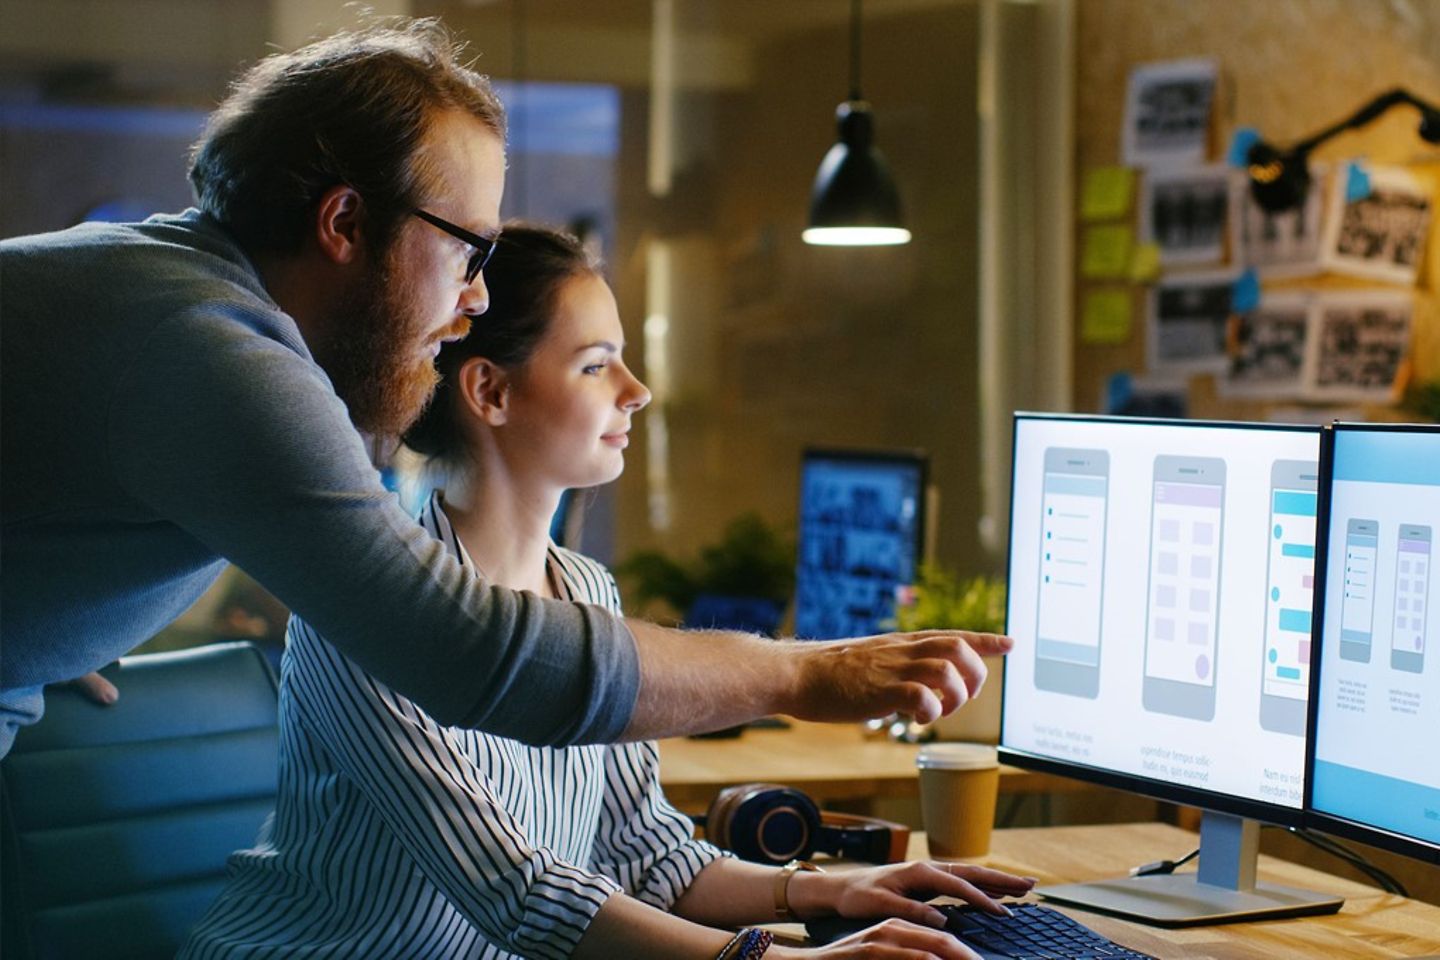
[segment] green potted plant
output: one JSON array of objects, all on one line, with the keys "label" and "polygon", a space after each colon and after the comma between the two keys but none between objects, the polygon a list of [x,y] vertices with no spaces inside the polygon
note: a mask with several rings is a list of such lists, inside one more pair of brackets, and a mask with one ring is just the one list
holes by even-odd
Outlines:
[{"label": "green potted plant", "polygon": [[1440,380],[1431,380],[1423,383],[1412,383],[1406,394],[1405,407],[1429,421],[1440,422]]},{"label": "green potted plant", "polygon": [[[898,591],[895,618],[895,628],[904,631],[935,629],[958,629],[976,632],[1000,633],[1004,631],[1006,615],[1006,584],[1003,578],[982,575],[964,579],[937,564],[923,564],[919,568],[917,582]],[[988,679],[979,697],[959,710],[927,727],[902,723],[889,725],[889,732],[894,737],[914,741],[934,738],[992,743],[998,742],[1000,696],[999,691],[1003,674],[1003,657],[987,657]]]},{"label": "green potted plant", "polygon": [[683,564],[657,550],[637,551],[615,569],[626,581],[630,598],[641,606],[660,600],[671,608],[687,626],[699,628],[741,629],[774,635],[794,588],[794,545],[754,512],[739,515],[726,526],[719,542],[703,547],[693,561]]},{"label": "green potted plant", "polygon": [[1003,579],[986,576],[977,576],[963,581],[952,572],[933,564],[920,564],[917,583],[901,590],[897,601],[895,617],[897,629],[904,631],[931,629],[961,629],[979,632],[999,633],[1004,630],[1006,585]]}]

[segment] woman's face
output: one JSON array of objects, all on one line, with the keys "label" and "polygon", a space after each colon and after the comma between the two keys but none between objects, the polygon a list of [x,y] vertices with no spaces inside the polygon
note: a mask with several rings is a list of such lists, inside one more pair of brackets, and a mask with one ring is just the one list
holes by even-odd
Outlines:
[{"label": "woman's face", "polygon": [[530,358],[511,374],[505,426],[495,434],[512,464],[523,464],[534,480],[565,488],[588,487],[612,481],[622,473],[632,415],[648,404],[652,394],[630,371],[620,356],[625,342],[616,302],[604,280],[587,273],[565,281],[557,295],[549,325]]}]

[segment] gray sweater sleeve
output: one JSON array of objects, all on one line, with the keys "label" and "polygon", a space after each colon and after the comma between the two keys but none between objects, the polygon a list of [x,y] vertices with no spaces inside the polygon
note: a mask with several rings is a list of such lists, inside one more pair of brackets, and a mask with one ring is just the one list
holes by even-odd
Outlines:
[{"label": "gray sweater sleeve", "polygon": [[159,325],[134,355],[109,403],[109,452],[116,475],[131,498],[241,567],[373,676],[420,704],[442,724],[472,727],[539,746],[615,741],[628,724],[639,686],[638,660],[633,638],[618,619],[598,607],[551,601],[476,581],[408,516],[382,485],[341,402],[284,317],[229,306],[180,316]]}]

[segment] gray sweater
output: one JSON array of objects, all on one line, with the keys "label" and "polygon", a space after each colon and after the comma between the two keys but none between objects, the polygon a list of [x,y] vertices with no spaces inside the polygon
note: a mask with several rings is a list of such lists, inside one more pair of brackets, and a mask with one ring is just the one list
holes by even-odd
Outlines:
[{"label": "gray sweater", "polygon": [[415,701],[443,724],[472,727],[535,745],[615,740],[628,723],[639,687],[635,641],[618,620],[598,607],[543,600],[476,581],[409,517],[382,485],[342,404],[290,318],[269,298],[251,262],[214,221],[193,210],[132,225],[90,225],[0,243],[0,698],[88,672],[131,650],[179,615],[216,579],[226,559],[239,565],[364,669]]}]

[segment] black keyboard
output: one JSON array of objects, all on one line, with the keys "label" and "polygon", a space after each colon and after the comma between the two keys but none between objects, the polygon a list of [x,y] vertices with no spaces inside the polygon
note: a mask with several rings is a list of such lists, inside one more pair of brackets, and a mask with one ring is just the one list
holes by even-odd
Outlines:
[{"label": "black keyboard", "polygon": [[[972,908],[949,905],[936,905],[947,917],[947,929],[987,960],[1150,960],[1151,956],[1119,945],[1054,909],[1036,903],[1010,904],[1012,917],[998,917]],[[809,939],[818,944],[827,943],[871,926],[875,922],[828,918],[807,922]]]}]

